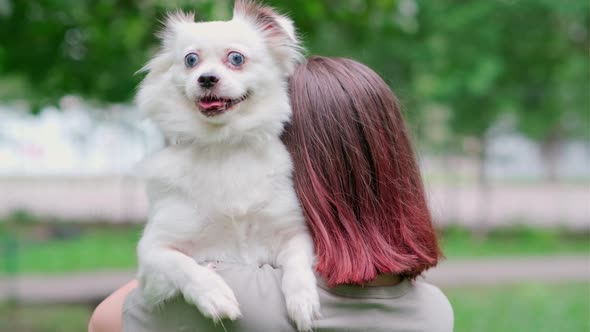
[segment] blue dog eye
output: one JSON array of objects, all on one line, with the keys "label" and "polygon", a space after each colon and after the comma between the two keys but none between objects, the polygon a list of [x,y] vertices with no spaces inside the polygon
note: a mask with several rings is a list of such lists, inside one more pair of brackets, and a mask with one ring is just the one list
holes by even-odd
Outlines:
[{"label": "blue dog eye", "polygon": [[199,58],[197,54],[195,53],[190,53],[185,56],[185,65],[189,68],[191,68],[197,65],[199,60]]},{"label": "blue dog eye", "polygon": [[244,59],[245,60],[243,55],[237,52],[230,52],[228,56],[228,58],[230,62],[233,66],[240,66],[244,63]]}]

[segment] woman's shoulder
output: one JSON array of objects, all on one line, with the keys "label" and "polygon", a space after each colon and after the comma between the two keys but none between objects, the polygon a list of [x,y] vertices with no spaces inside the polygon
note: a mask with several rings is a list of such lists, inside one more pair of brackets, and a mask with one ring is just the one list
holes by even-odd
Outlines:
[{"label": "woman's shoulder", "polygon": [[413,307],[416,316],[416,320],[426,323],[425,331],[433,331],[448,332],[453,331],[454,319],[453,309],[446,295],[436,286],[422,281],[416,281],[411,283],[407,293],[404,297],[409,306]]},{"label": "woman's shoulder", "polygon": [[[315,331],[368,331],[376,331],[453,332],[454,319],[451,304],[445,295],[437,286],[421,281],[403,280],[400,284],[389,287],[366,287],[345,285],[329,288],[319,277],[318,281],[322,317],[315,322]],[[292,329],[288,320],[280,287],[282,272],[269,266],[253,267],[230,266],[219,269],[220,273],[234,290],[239,301],[243,303],[244,318],[252,322],[264,321],[277,325],[272,331],[286,331]]]},{"label": "woman's shoulder", "polygon": [[435,286],[422,282],[413,282],[409,280],[404,280],[395,286],[367,287],[348,285],[341,285],[329,288],[320,283],[321,290],[320,295],[323,318],[316,322],[318,330],[341,331],[382,331],[393,332],[397,331],[426,332],[453,332],[453,313],[449,302],[445,295]]},{"label": "woman's shoulder", "polygon": [[[320,296],[322,317],[315,322],[314,331],[372,331],[453,332],[453,313],[449,301],[440,289],[426,282],[404,280],[400,284],[390,287],[371,287],[349,286],[330,288],[320,284]],[[225,322],[223,326],[216,326],[209,320],[200,315],[195,307],[179,299],[167,304],[155,312],[147,310],[142,304],[141,297],[137,291],[130,294],[124,307],[124,331],[180,331],[186,328],[213,331],[296,331],[288,318],[281,290],[281,271],[267,266],[258,267],[225,264],[216,269],[233,290],[241,306],[243,317],[235,322]]]}]

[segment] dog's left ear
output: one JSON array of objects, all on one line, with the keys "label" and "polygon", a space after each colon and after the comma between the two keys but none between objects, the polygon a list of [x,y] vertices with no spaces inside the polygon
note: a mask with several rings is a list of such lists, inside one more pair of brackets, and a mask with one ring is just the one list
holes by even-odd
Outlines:
[{"label": "dog's left ear", "polygon": [[302,48],[292,20],[285,16],[278,13],[272,8],[261,5],[255,1],[247,0],[236,0],[234,7],[234,18],[244,19],[255,25],[255,26],[264,36],[271,50],[283,68],[287,75],[291,75],[296,67],[303,59]]}]

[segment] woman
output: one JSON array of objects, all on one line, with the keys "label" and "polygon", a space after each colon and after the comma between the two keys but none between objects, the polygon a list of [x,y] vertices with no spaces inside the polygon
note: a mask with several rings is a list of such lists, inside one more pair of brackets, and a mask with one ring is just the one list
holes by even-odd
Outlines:
[{"label": "woman", "polygon": [[[292,124],[285,130],[284,141],[292,155],[295,167],[294,178],[295,187],[315,243],[320,297],[323,316],[315,321],[314,331],[453,331],[453,314],[448,300],[436,287],[414,280],[425,270],[436,265],[441,255],[425,199],[423,186],[406,128],[396,99],[385,82],[368,67],[349,59],[316,57],[299,66],[291,81],[293,116]],[[262,267],[220,263],[214,267],[234,291],[244,313],[241,319],[216,326],[180,298],[151,313],[144,306],[134,283],[125,286],[98,306],[90,323],[90,331],[121,331],[121,310],[123,310],[123,331],[296,331],[287,316],[280,290],[281,271],[266,265]]]}]

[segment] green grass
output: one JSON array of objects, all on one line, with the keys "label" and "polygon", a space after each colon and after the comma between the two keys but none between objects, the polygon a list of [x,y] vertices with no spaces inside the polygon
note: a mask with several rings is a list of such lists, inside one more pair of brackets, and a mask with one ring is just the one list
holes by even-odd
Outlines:
[{"label": "green grass", "polygon": [[[502,332],[506,331],[529,332],[575,332],[590,331],[590,283],[566,284],[551,284],[529,283],[508,286],[483,288],[450,289],[444,290],[453,307],[455,315],[455,332]],[[44,306],[15,306],[0,305],[0,331],[39,332],[72,332],[85,331],[90,314],[90,306],[62,306],[58,305]]]},{"label": "green grass", "polygon": [[524,226],[514,226],[492,231],[484,237],[477,236],[462,227],[449,227],[441,233],[441,245],[445,254],[448,259],[460,258],[523,256],[532,256],[566,254],[590,254],[590,235],[586,233],[574,233],[563,230],[550,230],[536,229]]},{"label": "green grass", "polygon": [[[133,269],[136,264],[135,248],[141,232],[141,226],[107,226],[98,224],[87,226],[67,224],[44,224],[28,221],[15,223],[0,223],[0,275],[10,273],[58,273],[78,271],[121,269]],[[451,227],[441,232],[441,244],[447,259],[568,254],[590,254],[590,239],[587,233],[579,234],[556,230],[542,230],[523,227],[514,227],[491,232],[485,237],[477,237],[462,227]]]},{"label": "green grass", "polygon": [[43,306],[37,305],[17,306],[4,304],[0,304],[0,331],[29,332],[78,332],[87,331],[88,322],[92,311],[91,306],[73,305],[47,305]]},{"label": "green grass", "polygon": [[516,331],[521,332],[575,332],[590,331],[590,283],[549,285],[536,283],[530,283],[511,286],[487,288],[454,289],[445,291],[453,307],[455,315],[455,332],[469,332],[473,331],[484,332]]},{"label": "green grass", "polygon": [[[37,241],[21,237],[19,242],[10,250],[12,254],[8,256],[0,274],[13,273],[61,273],[65,272],[114,269],[129,269],[135,267],[136,263],[135,249],[140,236],[141,229],[137,227],[126,227],[124,228],[94,229],[83,231],[66,239],[48,239]],[[0,251],[0,257],[8,251]]]}]

